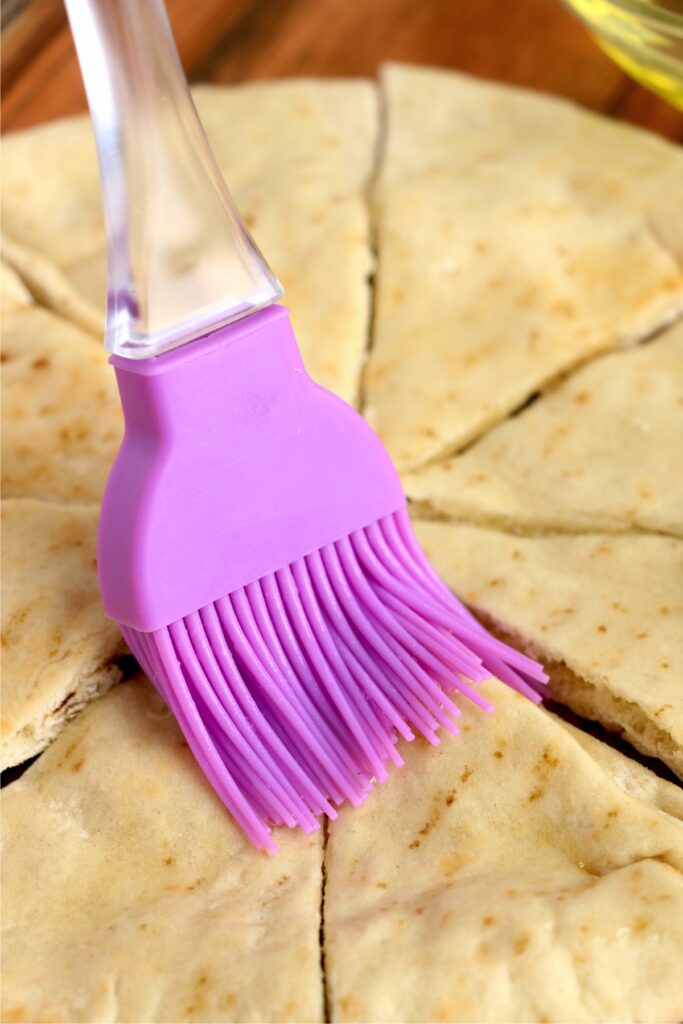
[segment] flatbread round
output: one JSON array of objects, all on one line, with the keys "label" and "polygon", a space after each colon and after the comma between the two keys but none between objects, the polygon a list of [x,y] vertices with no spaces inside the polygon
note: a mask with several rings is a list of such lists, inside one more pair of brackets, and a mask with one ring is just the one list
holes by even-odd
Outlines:
[{"label": "flatbread round", "polygon": [[[118,679],[119,630],[101,615],[94,564],[97,503],[122,430],[118,399],[100,342],[105,258],[96,163],[87,119],[79,118],[6,137],[2,191],[6,257],[14,269],[2,276],[4,347],[3,502],[3,739],[7,765],[48,748],[3,797],[3,1021],[571,1021],[678,1020],[683,1010],[683,790],[490,680],[483,690],[498,710],[491,717],[464,706],[459,739],[401,746],[407,764],[368,800],[312,836],[280,830],[274,859],[251,849],[203,778],[169,712],[142,676],[117,686],[81,712],[83,704]],[[682,540],[646,532],[680,534],[676,437],[680,326],[636,351],[604,354],[648,337],[683,312],[683,156],[674,146],[556,101],[434,70],[390,67],[383,84],[388,134],[379,126],[377,98],[369,82],[282,82],[196,90],[197,101],[221,167],[259,244],[283,280],[306,361],[314,376],[352,401],[361,399],[403,470],[421,516],[469,516],[479,524],[418,523],[418,531],[443,577],[496,629],[547,660],[553,696],[623,734],[683,775]],[[372,217],[380,261],[374,327],[369,331]],[[381,168],[371,212],[366,191],[377,160]],[[369,333],[369,373],[359,379]],[[464,455],[448,457],[493,428]],[[510,416],[541,389],[538,402]]]}]

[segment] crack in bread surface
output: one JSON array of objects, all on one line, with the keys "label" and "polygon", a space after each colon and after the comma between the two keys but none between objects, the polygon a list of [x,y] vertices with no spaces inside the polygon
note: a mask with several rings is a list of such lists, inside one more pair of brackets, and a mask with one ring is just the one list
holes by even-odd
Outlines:
[{"label": "crack in bread surface", "polygon": [[530,640],[521,632],[512,629],[474,605],[471,610],[487,629],[499,639],[514,646],[535,658],[541,659],[549,676],[548,692],[552,699],[569,708],[579,716],[599,723],[606,729],[620,734],[641,754],[652,757],[653,753],[683,782],[683,754],[669,733],[655,725],[634,702],[618,697],[606,687],[601,687],[574,672],[564,661],[547,656],[541,645]]},{"label": "crack in bread surface", "polygon": [[467,515],[448,511],[438,507],[429,499],[413,499],[409,497],[408,504],[412,519],[454,525],[470,525],[490,529],[513,536],[532,538],[543,538],[561,536],[593,536],[597,534],[615,536],[652,536],[681,540],[681,535],[674,532],[650,529],[633,524],[626,524],[623,528],[603,523],[596,525],[587,524],[586,526],[561,524],[545,527],[532,527],[501,516],[474,513]]}]

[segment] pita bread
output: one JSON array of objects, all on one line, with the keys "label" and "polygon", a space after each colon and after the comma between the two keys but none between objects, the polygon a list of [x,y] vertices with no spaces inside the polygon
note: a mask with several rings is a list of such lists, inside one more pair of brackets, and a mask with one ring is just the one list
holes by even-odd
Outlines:
[{"label": "pita bread", "polygon": [[75,715],[87,702],[122,676],[114,660],[126,650],[116,625],[103,617],[95,568],[96,533],[98,512],[96,507],[46,503],[27,499],[7,499],[2,504],[2,768],[16,765],[40,752],[58,735],[67,719]]},{"label": "pita bread", "polygon": [[0,263],[0,301],[3,317],[22,308],[31,305],[32,301],[31,295],[19,277],[3,259]]},{"label": "pita bread", "polygon": [[683,1005],[683,977],[679,969],[683,935],[683,825],[654,805],[629,793],[554,718],[493,680],[484,689],[497,710],[490,719],[468,707],[463,713],[464,734],[435,748],[421,741],[404,749],[407,764],[360,808],[342,814],[331,826],[326,856],[325,930],[327,980],[333,1021],[575,1022],[676,1020]]},{"label": "pita bread", "polygon": [[428,514],[449,516],[516,530],[595,531],[647,530],[683,536],[683,322],[653,342],[635,350],[608,355],[583,368],[546,393],[519,416],[506,420],[464,453],[405,476],[406,493]]},{"label": "pita bread", "polygon": [[660,758],[683,779],[683,543],[675,538],[641,535],[605,535],[521,537],[473,526],[418,522],[415,529],[440,576],[477,612],[517,644],[539,656],[550,674],[550,694],[579,714],[621,731],[633,746],[647,755]]},{"label": "pita bread", "polygon": [[366,414],[404,471],[461,449],[559,375],[600,352],[637,341],[683,313],[683,254],[672,252],[672,231],[683,248],[683,152],[638,130],[619,127],[564,102],[446,72],[390,65],[383,76],[389,128],[376,196],[379,258],[373,344],[365,381]]},{"label": "pita bread", "polygon": [[2,802],[4,843],[3,874],[3,1020],[40,1022],[109,1021],[161,1022],[216,1021],[317,1021],[323,1019],[319,944],[322,836],[282,830],[275,858],[255,851],[234,824],[200,772],[172,716],[147,683],[140,679],[117,687],[73,721],[46,754],[7,790]]},{"label": "pita bread", "polygon": [[24,281],[28,283],[34,296],[41,302],[57,311],[61,315],[99,339],[102,335],[102,316],[98,309],[82,297],[59,267],[41,254],[5,237],[2,242],[2,250],[5,257],[21,275]]},{"label": "pita bread", "polygon": [[74,501],[99,501],[122,435],[122,415],[114,376],[102,347],[94,344],[92,338],[71,323],[36,305],[6,316],[3,326],[2,424],[2,488],[5,497],[26,496]]},{"label": "pita bread", "polygon": [[627,756],[583,730],[549,712],[550,717],[569,732],[573,737],[619,786],[632,795],[683,821],[683,788],[672,784],[660,777],[640,763]]},{"label": "pita bread", "polygon": [[[368,213],[364,196],[373,163],[377,119],[374,87],[367,82],[291,81],[226,88],[203,86],[194,90],[197,104],[219,164],[249,226],[286,289],[285,302],[291,306],[294,325],[308,369],[317,380],[350,400],[355,399],[368,330],[370,254]],[[88,119],[76,117],[5,136],[2,188],[4,231],[24,248],[23,272],[31,268],[31,286],[45,302],[88,328],[100,332],[104,305],[105,253],[97,163]]]}]

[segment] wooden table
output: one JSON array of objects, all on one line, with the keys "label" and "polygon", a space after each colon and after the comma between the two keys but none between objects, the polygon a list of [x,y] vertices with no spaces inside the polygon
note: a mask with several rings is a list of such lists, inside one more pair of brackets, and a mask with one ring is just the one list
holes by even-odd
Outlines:
[{"label": "wooden table", "polygon": [[[286,76],[374,76],[381,62],[388,59],[450,67],[572,98],[586,106],[646,126],[670,138],[683,139],[683,115],[629,80],[596,46],[585,31],[556,0],[166,0],[184,65],[191,80],[227,83]],[[85,99],[61,0],[3,0],[2,130],[12,130],[85,109]]]}]

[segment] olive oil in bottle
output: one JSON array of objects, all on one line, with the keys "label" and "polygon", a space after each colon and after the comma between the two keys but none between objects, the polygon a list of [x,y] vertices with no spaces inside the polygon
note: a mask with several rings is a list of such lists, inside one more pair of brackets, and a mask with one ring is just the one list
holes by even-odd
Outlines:
[{"label": "olive oil in bottle", "polygon": [[604,51],[631,76],[678,107],[683,109],[683,0],[565,0],[586,25]]}]

